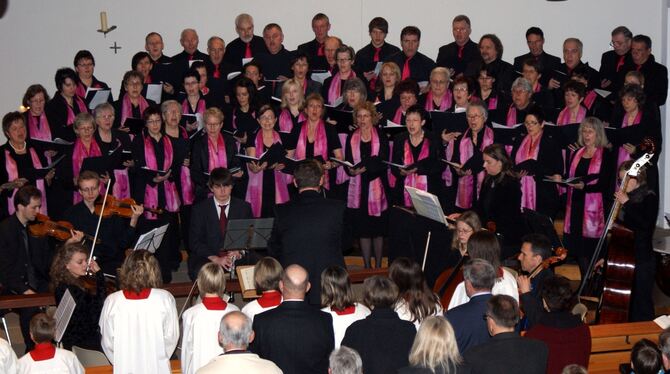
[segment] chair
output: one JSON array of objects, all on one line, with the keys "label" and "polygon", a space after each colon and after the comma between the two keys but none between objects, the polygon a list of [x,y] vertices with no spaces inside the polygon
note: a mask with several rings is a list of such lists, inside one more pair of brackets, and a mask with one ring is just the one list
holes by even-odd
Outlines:
[{"label": "chair", "polygon": [[72,347],[72,352],[76,355],[80,362],[84,367],[90,367],[110,365],[111,364],[107,358],[104,353],[98,351],[86,349],[75,346]]}]

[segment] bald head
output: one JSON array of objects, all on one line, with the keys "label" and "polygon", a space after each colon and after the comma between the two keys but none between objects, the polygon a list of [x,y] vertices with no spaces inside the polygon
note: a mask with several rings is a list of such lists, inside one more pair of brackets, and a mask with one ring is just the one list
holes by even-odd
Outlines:
[{"label": "bald head", "polygon": [[324,44],[324,53],[327,60],[330,65],[334,65],[336,61],[336,51],[342,44],[341,38],[330,36],[325,39]]},{"label": "bald head", "polygon": [[197,49],[199,41],[198,35],[195,30],[191,28],[187,28],[182,31],[180,38],[180,43],[184,49],[188,54],[193,54]]},{"label": "bald head", "polygon": [[252,323],[249,317],[239,311],[234,311],[225,315],[222,319],[220,324],[219,339],[220,345],[224,348],[224,352],[239,349],[246,349],[249,344],[254,340],[254,333],[252,329]]},{"label": "bald head", "polygon": [[309,276],[307,271],[299,265],[294,264],[287,267],[282,274],[282,277],[280,281],[280,289],[282,292],[284,299],[304,299],[305,295],[309,290],[310,286],[308,279]]}]

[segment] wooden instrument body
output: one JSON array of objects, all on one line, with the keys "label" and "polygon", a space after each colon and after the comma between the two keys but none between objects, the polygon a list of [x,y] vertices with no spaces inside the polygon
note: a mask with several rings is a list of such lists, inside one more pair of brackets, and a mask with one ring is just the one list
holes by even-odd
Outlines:
[{"label": "wooden instrument body", "polygon": [[603,289],[599,311],[598,322],[602,324],[619,323],[623,323],[628,322],[628,316],[630,307],[632,284],[633,284],[635,267],[634,246],[634,234],[632,231],[620,226],[613,226],[610,232],[610,236]]}]

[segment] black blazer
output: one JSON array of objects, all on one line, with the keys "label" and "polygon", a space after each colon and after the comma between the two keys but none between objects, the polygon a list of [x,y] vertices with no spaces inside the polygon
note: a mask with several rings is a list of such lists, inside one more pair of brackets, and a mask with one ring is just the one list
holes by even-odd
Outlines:
[{"label": "black blazer", "polygon": [[471,367],[472,373],[499,373],[503,374],[507,373],[542,374],[546,373],[546,367],[548,355],[548,348],[544,343],[538,340],[520,337],[516,332],[507,332],[495,335],[488,342],[473,348],[464,354],[464,358],[466,363]]},{"label": "black blazer", "polygon": [[[373,61],[375,52],[375,50],[371,43],[356,52],[354,63],[355,66],[359,67],[361,71],[366,72],[373,71],[375,68],[377,63]],[[398,47],[386,42],[381,46],[379,55],[380,61],[384,61],[385,58],[391,55],[400,51]]]},{"label": "black blazer", "polygon": [[625,78],[625,74],[629,71],[635,69],[630,50],[624,55],[623,65],[617,70],[617,66],[621,57],[613,50],[610,50],[603,53],[601,57],[601,62],[599,72],[601,79],[606,79],[612,82],[609,86],[602,88],[617,94],[623,85]]},{"label": "black blazer", "polygon": [[326,199],[318,192],[309,190],[300,193],[296,199],[276,206],[274,224],[270,240],[268,244],[268,254],[279,260],[283,267],[293,264],[299,264],[308,271],[311,288],[307,299],[310,304],[320,305],[321,272],[330,266],[336,265],[345,267],[341,244],[344,221],[345,204],[341,201]]},{"label": "black blazer", "polygon": [[375,308],[369,316],[350,325],[347,329],[341,344],[357,351],[363,362],[363,372],[367,374],[382,374],[395,373],[398,369],[408,365],[408,356],[416,334],[416,329],[413,323],[401,320],[394,310],[387,308]]},{"label": "black blazer", "polygon": [[[221,232],[219,224],[219,216],[216,209],[213,196],[194,205],[192,209],[189,236],[189,243],[190,253],[188,261],[189,273],[192,279],[195,279],[200,268],[209,261],[207,256],[217,255],[220,250],[224,248],[224,237]],[[228,220],[239,219],[249,219],[253,218],[250,204],[245,201],[231,197],[228,215]]]},{"label": "black blazer", "polygon": [[489,341],[490,337],[486,322],[483,318],[486,312],[487,301],[493,296],[489,293],[472,297],[469,302],[454,308],[445,313],[445,316],[451,324],[453,326],[459,350],[462,353],[467,352],[468,349]]},{"label": "black blazer", "polygon": [[27,268],[31,263],[34,270],[37,282],[33,290],[37,292],[44,292],[48,291],[49,271],[53,254],[47,238],[36,238],[28,234],[29,256],[26,251],[22,234],[23,226],[15,213],[0,223],[0,283],[4,288],[4,292],[16,294],[21,294],[29,289]]},{"label": "black blazer", "polygon": [[[194,185],[196,202],[205,199],[209,192],[207,185],[208,178],[209,166],[209,157],[208,138],[206,134],[200,136],[196,135],[192,142],[192,146],[190,163],[191,177]],[[237,152],[237,147],[233,138],[227,134],[223,134],[224,141],[226,149],[226,154],[228,170],[239,166],[239,159],[235,156]]]},{"label": "black blazer", "polygon": [[521,213],[521,199],[522,195],[519,179],[506,175],[499,181],[495,183],[493,177],[487,176],[482,185],[479,198],[475,205],[475,209],[482,222],[487,222],[492,221],[496,223],[497,230],[495,230],[503,236],[503,244],[509,245],[519,243],[521,237],[525,231]]},{"label": "black blazer", "polygon": [[[52,138],[61,138],[72,142],[75,138],[75,134],[73,128],[73,124],[67,124],[67,109],[68,105],[64,97],[63,97],[58,90],[46,104],[45,109],[46,116],[51,128]],[[75,116],[80,112],[79,107],[75,102],[72,108]]]},{"label": "black blazer", "polygon": [[[542,67],[541,75],[543,76],[540,79],[541,84],[545,86],[551,77],[551,72],[559,67],[561,63],[561,59],[558,57],[549,54],[544,51],[537,57]],[[515,71],[522,72],[523,64],[527,59],[534,59],[537,58],[530,53],[515,57],[513,64]]]},{"label": "black blazer", "polygon": [[[246,48],[246,43],[244,42],[238,37],[226,45],[224,58],[223,59],[223,63],[232,66],[234,70],[230,71],[240,71],[242,68],[242,60],[245,56]],[[266,53],[267,49],[264,41],[262,37],[255,34],[250,42],[250,46],[253,58],[257,58],[262,53]]]},{"label": "black blazer", "polygon": [[331,315],[314,308],[303,301],[284,301],[278,307],[255,316],[253,323],[255,338],[250,346],[250,350],[262,358],[270,360],[279,366],[285,374],[296,374],[313,373],[324,374],[328,372],[329,363],[328,358],[334,347],[334,335]]},{"label": "black blazer", "polygon": [[[425,55],[419,52],[418,52],[409,60],[410,78],[417,82],[428,81],[432,70],[436,65],[434,61]],[[384,60],[386,62],[392,62],[396,63],[402,72],[407,57],[402,50],[391,55]]]},{"label": "black blazer", "polygon": [[[469,39],[463,47],[461,58],[458,57],[458,50],[459,48],[456,42],[450,43],[439,48],[436,62],[437,66],[440,66],[453,69],[455,76],[460,74],[478,76],[479,73],[478,68],[474,68],[476,66],[481,63],[481,53],[480,55],[478,44]],[[473,66],[473,71],[465,71],[470,65]]]}]

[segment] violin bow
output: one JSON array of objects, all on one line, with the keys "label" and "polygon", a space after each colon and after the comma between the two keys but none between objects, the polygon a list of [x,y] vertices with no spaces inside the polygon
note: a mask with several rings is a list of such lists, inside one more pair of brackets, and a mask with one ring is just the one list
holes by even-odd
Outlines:
[{"label": "violin bow", "polygon": [[87,263],[87,272],[89,272],[91,262],[94,256],[95,247],[98,239],[99,231],[101,224],[105,207],[111,184],[111,180],[108,180],[105,193],[103,200],[102,205],[99,216],[95,233],[93,242]]}]

